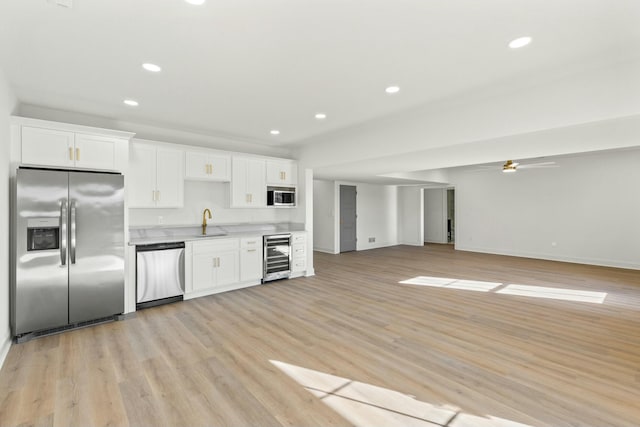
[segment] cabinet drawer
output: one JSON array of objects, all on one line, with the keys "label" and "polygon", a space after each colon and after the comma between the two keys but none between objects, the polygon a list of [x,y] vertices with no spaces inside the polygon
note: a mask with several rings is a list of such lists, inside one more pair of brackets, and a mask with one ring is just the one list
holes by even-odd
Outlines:
[{"label": "cabinet drawer", "polygon": [[306,244],[294,244],[292,247],[292,257],[295,258],[301,257],[305,257],[306,253]]},{"label": "cabinet drawer", "polygon": [[306,233],[293,233],[292,236],[292,244],[305,243],[306,243]]},{"label": "cabinet drawer", "polygon": [[253,237],[241,238],[240,241],[241,248],[261,248],[263,244],[261,236],[255,236],[257,237]]},{"label": "cabinet drawer", "polygon": [[301,258],[299,259],[294,259],[292,263],[292,271],[297,272],[306,270],[306,258]]},{"label": "cabinet drawer", "polygon": [[214,239],[216,240],[205,241],[201,241],[193,242],[193,254],[200,254],[209,252],[214,251],[228,251],[239,250],[239,244],[238,239]]}]

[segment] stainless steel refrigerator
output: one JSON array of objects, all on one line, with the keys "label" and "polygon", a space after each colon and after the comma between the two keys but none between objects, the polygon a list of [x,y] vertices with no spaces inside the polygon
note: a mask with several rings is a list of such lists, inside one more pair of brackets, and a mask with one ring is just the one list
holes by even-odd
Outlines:
[{"label": "stainless steel refrigerator", "polygon": [[16,174],[16,190],[13,213],[15,262],[12,286],[12,326],[14,336],[72,325],[116,315],[124,312],[124,193],[123,176],[118,174],[64,171],[20,168]]}]

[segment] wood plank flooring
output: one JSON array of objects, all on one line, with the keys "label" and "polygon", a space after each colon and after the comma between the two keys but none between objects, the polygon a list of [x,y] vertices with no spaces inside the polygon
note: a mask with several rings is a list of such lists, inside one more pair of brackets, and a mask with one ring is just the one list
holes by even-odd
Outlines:
[{"label": "wood plank flooring", "polygon": [[[378,426],[403,425],[460,427],[467,426],[640,426],[640,272],[634,271],[454,251],[450,246],[428,245],[424,247],[401,246],[339,255],[315,254],[316,277],[284,281],[140,311],[136,318],[60,334],[13,346],[0,373],[0,425],[85,426],[331,426],[354,425]],[[606,293],[603,304],[499,294],[508,283]],[[494,282],[500,285],[488,292],[397,283],[419,276]]]}]

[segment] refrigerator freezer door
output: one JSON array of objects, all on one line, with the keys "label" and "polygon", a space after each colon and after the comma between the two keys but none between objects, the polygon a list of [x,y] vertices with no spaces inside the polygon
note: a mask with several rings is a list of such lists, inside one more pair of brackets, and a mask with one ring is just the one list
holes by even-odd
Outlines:
[{"label": "refrigerator freezer door", "polygon": [[[65,218],[68,193],[68,173],[64,172],[26,169],[18,169],[16,183],[15,235],[16,241],[16,271],[12,318],[15,334],[19,334],[62,326],[68,324],[68,284],[67,253],[64,249],[66,236],[62,229],[66,223]],[[55,236],[52,242],[50,236]]]},{"label": "refrigerator freezer door", "polygon": [[123,175],[74,172],[69,174],[69,231],[69,323],[75,323],[109,316],[124,312],[124,194]]}]

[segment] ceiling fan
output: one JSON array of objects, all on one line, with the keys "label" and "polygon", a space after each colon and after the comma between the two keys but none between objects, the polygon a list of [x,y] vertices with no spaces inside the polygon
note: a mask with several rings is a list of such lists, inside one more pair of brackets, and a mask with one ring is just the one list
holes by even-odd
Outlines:
[{"label": "ceiling fan", "polygon": [[[528,169],[551,168],[555,168],[559,166],[553,161],[547,162],[531,163],[523,164],[516,162],[512,160],[507,160],[501,167],[502,173],[514,173],[521,169]],[[476,171],[489,171],[496,170],[499,166],[492,166],[484,165],[479,167]]]}]

